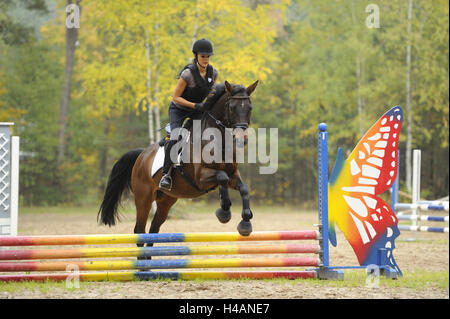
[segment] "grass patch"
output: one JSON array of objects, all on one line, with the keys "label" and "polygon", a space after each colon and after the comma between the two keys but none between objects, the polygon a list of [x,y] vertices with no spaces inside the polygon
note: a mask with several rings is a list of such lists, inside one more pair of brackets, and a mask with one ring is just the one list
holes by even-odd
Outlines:
[{"label": "grass patch", "polygon": [[386,283],[387,286],[392,287],[400,287],[417,289],[431,287],[439,288],[448,290],[449,286],[449,271],[436,271],[432,272],[424,270],[414,270],[416,271],[404,273],[402,278],[398,280],[388,280]]},{"label": "grass patch", "polygon": [[20,293],[26,291],[38,291],[44,294],[46,294],[50,291],[54,289],[61,289],[70,292],[78,291],[79,289],[83,290],[87,287],[83,287],[83,283],[80,283],[80,288],[72,287],[70,288],[67,286],[65,281],[60,282],[56,281],[49,280],[44,282],[31,281],[19,282],[0,282],[0,292],[16,293]]},{"label": "grass patch", "polygon": [[[388,279],[384,277],[379,277],[379,287],[390,288],[401,288],[418,289],[418,290],[431,287],[449,290],[449,271],[435,271],[417,270],[412,272],[407,272],[397,279]],[[344,280],[340,281],[330,280],[324,280],[308,279],[305,281],[313,283],[317,286],[322,287],[340,287],[345,288],[368,287],[369,282],[365,270],[350,270],[352,271],[344,270]],[[300,279],[293,281],[293,284],[300,281]]]}]

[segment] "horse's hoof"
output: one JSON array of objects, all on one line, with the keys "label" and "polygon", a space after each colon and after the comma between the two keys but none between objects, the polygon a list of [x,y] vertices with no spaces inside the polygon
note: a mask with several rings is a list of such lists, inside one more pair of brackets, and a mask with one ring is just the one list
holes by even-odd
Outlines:
[{"label": "horse's hoof", "polygon": [[243,220],[238,224],[237,229],[240,235],[244,236],[248,236],[251,234],[252,230],[252,226],[250,221],[247,221]]},{"label": "horse's hoof", "polygon": [[216,216],[221,223],[226,223],[230,221],[231,217],[231,211],[229,210],[225,210],[221,208],[220,208],[216,210]]}]

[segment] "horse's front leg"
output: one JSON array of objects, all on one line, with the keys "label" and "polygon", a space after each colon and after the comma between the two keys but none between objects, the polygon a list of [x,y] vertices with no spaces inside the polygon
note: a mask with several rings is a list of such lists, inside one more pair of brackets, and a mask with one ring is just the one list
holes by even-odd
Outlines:
[{"label": "horse's front leg", "polygon": [[254,216],[250,208],[250,199],[248,186],[243,182],[239,174],[237,174],[234,188],[239,191],[242,199],[242,204],[243,208],[242,213],[242,221],[239,223],[237,228],[239,233],[243,236],[247,236],[251,234],[252,230],[252,225],[250,219]]},{"label": "horse's front leg", "polygon": [[227,174],[223,171],[217,171],[216,176],[217,182],[219,185],[220,208],[216,212],[216,216],[221,223],[228,223],[231,218],[231,213],[230,209],[231,203],[229,196],[228,187],[229,178]]},{"label": "horse's front leg", "polygon": [[226,172],[210,168],[200,167],[198,174],[200,176],[199,181],[199,187],[203,189],[207,189],[212,186],[219,185],[220,207],[216,212],[217,217],[221,223],[227,223],[231,218],[231,214],[230,210],[231,202],[229,197],[228,188],[229,178]]}]

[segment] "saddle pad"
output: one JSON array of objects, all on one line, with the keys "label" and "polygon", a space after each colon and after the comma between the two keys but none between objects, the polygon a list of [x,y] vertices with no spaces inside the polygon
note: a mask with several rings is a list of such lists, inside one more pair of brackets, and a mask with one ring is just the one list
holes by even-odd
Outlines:
[{"label": "saddle pad", "polygon": [[[165,154],[165,150],[164,146],[160,146],[155,157],[152,166],[151,175],[153,178],[155,174],[163,167],[164,163]],[[178,153],[177,162],[173,164],[180,163],[181,163],[182,153],[182,149],[181,147],[178,151]],[[184,141],[185,145],[189,143],[190,132],[189,132]]]},{"label": "saddle pad", "polygon": [[[165,152],[164,146],[160,146],[155,157],[152,166],[151,175],[153,178],[155,174],[162,168],[164,164]],[[179,151],[177,163],[181,163],[181,159],[182,153],[180,152]]]},{"label": "saddle pad", "polygon": [[151,173],[151,175],[153,178],[155,174],[163,167],[165,154],[164,147],[159,147],[159,148],[155,157],[153,161]]}]

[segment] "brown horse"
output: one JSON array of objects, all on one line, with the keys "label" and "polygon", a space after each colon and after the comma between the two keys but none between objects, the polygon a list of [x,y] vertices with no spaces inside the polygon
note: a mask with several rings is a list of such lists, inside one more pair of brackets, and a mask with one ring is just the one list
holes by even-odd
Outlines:
[{"label": "brown horse", "polygon": [[[117,217],[118,207],[124,194],[132,191],[137,212],[134,233],[145,233],[145,229],[152,203],[156,200],[157,208],[150,227],[149,233],[158,233],[161,225],[165,222],[170,208],[174,205],[178,198],[196,198],[219,186],[220,208],[216,211],[216,215],[220,222],[227,223],[231,218],[230,208],[231,204],[228,191],[228,187],[239,190],[243,203],[242,219],[237,228],[239,233],[244,236],[248,236],[252,231],[252,226],[250,220],[253,216],[250,206],[248,186],[241,179],[236,160],[236,144],[241,145],[246,143],[248,137],[247,130],[250,120],[252,106],[250,96],[257,86],[258,81],[246,88],[240,85],[233,85],[225,81],[225,89],[223,94],[211,108],[203,113],[201,120],[201,132],[208,128],[217,128],[222,134],[222,154],[226,154],[225,149],[225,131],[233,129],[233,160],[224,161],[224,155],[220,162],[205,163],[202,155],[201,161],[192,161],[193,152],[190,152],[190,161],[186,161],[172,171],[173,188],[169,191],[158,188],[162,173],[160,169],[152,178],[151,172],[153,161],[160,146],[157,142],[144,149],[138,149],[127,152],[116,163],[113,167],[109,177],[103,201],[99,211],[100,222],[110,226],[115,224]],[[190,128],[190,150],[193,146],[193,128]],[[202,140],[201,145],[202,150],[208,142]]]}]

